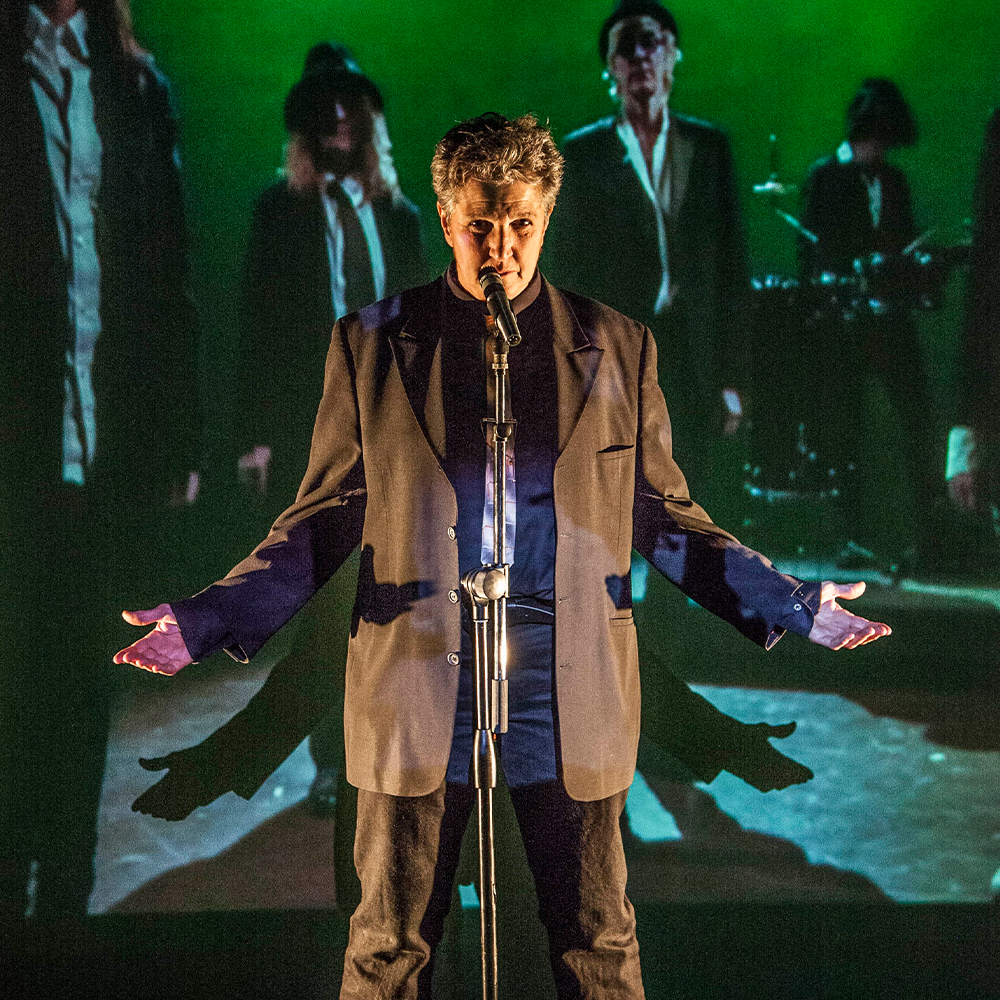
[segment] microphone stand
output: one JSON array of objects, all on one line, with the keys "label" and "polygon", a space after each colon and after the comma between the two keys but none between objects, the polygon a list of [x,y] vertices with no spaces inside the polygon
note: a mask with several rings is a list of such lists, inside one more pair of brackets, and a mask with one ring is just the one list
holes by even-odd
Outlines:
[{"label": "microphone stand", "polygon": [[493,452],[492,475],[494,506],[493,529],[493,562],[463,575],[462,588],[473,613],[475,721],[470,778],[477,791],[481,925],[482,988],[484,1000],[498,1000],[498,978],[493,794],[498,778],[498,735],[507,731],[508,719],[507,678],[506,607],[510,578],[510,564],[505,561],[506,533],[506,462],[516,423],[511,414],[508,349],[520,343],[520,335],[500,277],[494,268],[486,266],[478,274],[494,323],[494,346],[492,364],[494,387],[494,413],[484,419],[488,434],[493,431]]}]

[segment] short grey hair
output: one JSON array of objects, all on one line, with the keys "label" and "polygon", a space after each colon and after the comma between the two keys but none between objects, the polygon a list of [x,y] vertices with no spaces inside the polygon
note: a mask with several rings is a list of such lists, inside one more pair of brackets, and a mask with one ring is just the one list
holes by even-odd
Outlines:
[{"label": "short grey hair", "polygon": [[512,120],[492,111],[454,126],[437,144],[431,165],[432,185],[446,217],[450,217],[458,191],[471,181],[499,184],[521,182],[540,186],[544,205],[548,211],[554,206],[563,176],[563,159],[547,126],[539,125],[535,117],[529,113]]}]

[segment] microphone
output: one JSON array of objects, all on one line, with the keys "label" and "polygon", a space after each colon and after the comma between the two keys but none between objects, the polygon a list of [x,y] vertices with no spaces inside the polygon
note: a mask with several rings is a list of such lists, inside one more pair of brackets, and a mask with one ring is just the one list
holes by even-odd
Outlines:
[{"label": "microphone", "polygon": [[491,265],[487,264],[482,267],[477,276],[490,313],[502,336],[509,346],[516,346],[520,343],[521,337],[515,316],[501,278],[497,270]]}]

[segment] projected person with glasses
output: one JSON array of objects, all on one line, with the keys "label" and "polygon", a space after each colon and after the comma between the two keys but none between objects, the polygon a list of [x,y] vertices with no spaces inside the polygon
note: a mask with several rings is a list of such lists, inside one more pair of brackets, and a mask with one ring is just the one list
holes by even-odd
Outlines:
[{"label": "projected person with glasses", "polygon": [[[676,435],[678,459],[695,494],[724,502],[734,500],[728,478],[734,470],[711,469],[712,444],[739,427],[746,374],[748,273],[743,227],[729,139],[718,128],[670,109],[675,71],[681,59],[680,32],[674,14],[655,0],[620,0],[599,31],[598,50],[619,112],[570,133],[562,146],[566,164],[559,211],[553,218],[546,267],[556,283],[602,301],[650,326],[658,347],[660,384],[667,398]],[[722,460],[733,467],[735,455]]]}]

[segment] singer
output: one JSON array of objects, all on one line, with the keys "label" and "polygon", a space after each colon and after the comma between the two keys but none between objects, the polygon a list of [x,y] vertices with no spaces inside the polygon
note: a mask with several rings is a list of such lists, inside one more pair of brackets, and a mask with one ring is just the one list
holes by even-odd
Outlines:
[{"label": "singer", "polygon": [[[810,584],[782,574],[715,524],[692,500],[673,458],[667,408],[657,383],[656,347],[647,328],[596,302],[550,286],[537,265],[561,179],[562,160],[549,132],[528,115],[514,120],[490,113],[452,128],[437,145],[431,168],[442,229],[455,259],[441,278],[339,320],[333,331],[308,470],[294,501],[256,550],[220,581],[190,599],[124,616],[154,630],[117,655],[115,660],[169,675],[221,648],[243,660],[257,651],[361,544],[361,567],[346,677],[345,725],[348,780],[359,788],[356,860],[363,896],[352,920],[340,997],[429,997],[433,958],[451,896],[459,847],[476,795],[468,777],[472,732],[471,647],[459,593],[461,574],[482,564],[492,505],[483,503],[487,456],[480,419],[487,413],[485,265],[495,269],[507,300],[493,307],[516,318],[522,340],[510,353],[516,480],[512,525],[509,733],[502,737],[501,760],[538,891],[559,998],[641,998],[643,990],[619,824],[636,758],[639,723],[639,670],[631,606],[630,563],[633,546],[683,591],[765,649],[789,629],[833,649],[852,648],[890,633],[888,627],[854,616],[836,602],[859,595],[864,585]],[[176,815],[231,788],[249,796],[324,710],[316,678],[272,676],[258,697],[244,747],[198,772],[205,745],[146,764],[170,770],[136,805],[157,815]],[[725,764],[686,751],[687,763],[709,779]]]}]

